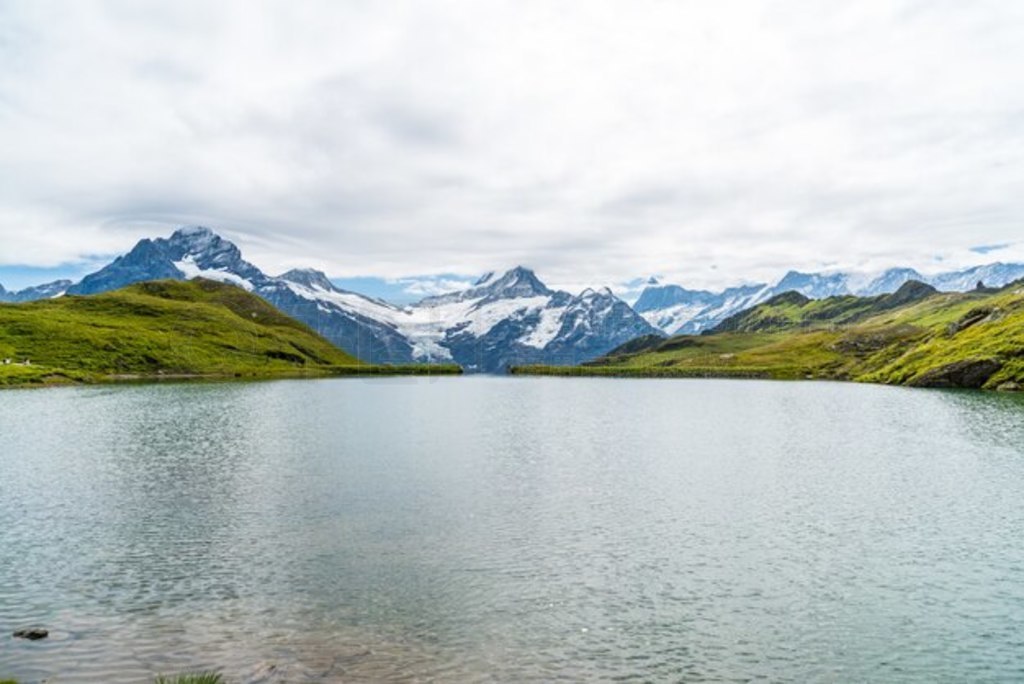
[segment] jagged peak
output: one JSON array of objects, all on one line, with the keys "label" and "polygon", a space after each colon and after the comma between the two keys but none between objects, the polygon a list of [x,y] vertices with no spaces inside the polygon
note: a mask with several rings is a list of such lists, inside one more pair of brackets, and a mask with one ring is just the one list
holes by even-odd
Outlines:
[{"label": "jagged peak", "polygon": [[659,279],[655,276],[651,276],[646,280],[646,285],[651,286],[656,286],[660,285]]},{"label": "jagged peak", "polygon": [[536,278],[535,272],[531,269],[521,265],[517,265],[504,273],[502,279],[511,277],[520,278]]},{"label": "jagged peak", "polygon": [[552,294],[551,292],[531,269],[521,266],[516,266],[505,273],[499,278],[490,280],[480,288],[481,294],[493,296],[510,297],[535,296]]},{"label": "jagged peak", "polygon": [[540,281],[532,270],[522,266],[516,266],[498,277],[492,272],[485,275],[473,286],[468,289],[424,298],[416,306],[434,306],[457,301],[478,300],[492,301],[502,299],[511,299],[523,297],[550,296],[556,294]]},{"label": "jagged peak", "polygon": [[240,252],[235,244],[216,233],[211,229],[203,226],[184,226],[175,231],[167,242],[176,249],[183,250],[185,254],[199,255],[209,253],[232,252],[240,254]]},{"label": "jagged peak", "polygon": [[776,287],[780,289],[784,289],[796,282],[802,282],[813,279],[818,278],[818,274],[808,273],[795,270],[789,270],[780,280],[777,284]]},{"label": "jagged peak", "polygon": [[181,261],[192,262],[205,269],[228,270],[249,280],[267,277],[255,267],[244,260],[238,246],[208,228],[201,226],[187,226],[176,230],[168,240],[159,240],[160,247],[166,250],[166,256],[176,263]]},{"label": "jagged peak", "polygon": [[579,298],[585,298],[583,299],[598,297],[611,298],[615,298],[615,295],[609,287],[605,286],[598,289],[588,287],[580,293]]},{"label": "jagged peak", "polygon": [[309,287],[321,289],[327,291],[333,291],[337,289],[329,279],[324,272],[313,268],[299,268],[292,269],[280,275],[279,279]]},{"label": "jagged peak", "polygon": [[324,271],[313,268],[294,268],[285,272],[278,276],[280,280],[310,288],[321,290],[328,292],[334,292],[338,289]]},{"label": "jagged peak", "polygon": [[216,236],[213,230],[207,227],[198,225],[185,225],[187,226],[182,226],[175,230],[171,237],[190,238],[200,236]]},{"label": "jagged peak", "polygon": [[474,283],[474,287],[476,287],[484,285],[491,281],[496,275],[494,271],[489,271],[484,274]]}]

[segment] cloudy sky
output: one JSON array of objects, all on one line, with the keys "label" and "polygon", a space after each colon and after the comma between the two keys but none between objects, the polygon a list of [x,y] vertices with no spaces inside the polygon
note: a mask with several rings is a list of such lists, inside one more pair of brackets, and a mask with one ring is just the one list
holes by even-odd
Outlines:
[{"label": "cloudy sky", "polygon": [[146,236],[164,235],[181,223],[205,223],[238,243],[249,259],[271,273],[295,266],[318,266],[337,278],[443,275],[450,280],[523,262],[555,286],[614,284],[653,274],[694,287],[776,278],[789,268],[872,270],[901,263],[929,271],[993,260],[1024,260],[1024,4],[1015,0],[777,0],[376,1],[322,2],[61,2],[0,0],[0,281],[9,287],[87,270]]}]

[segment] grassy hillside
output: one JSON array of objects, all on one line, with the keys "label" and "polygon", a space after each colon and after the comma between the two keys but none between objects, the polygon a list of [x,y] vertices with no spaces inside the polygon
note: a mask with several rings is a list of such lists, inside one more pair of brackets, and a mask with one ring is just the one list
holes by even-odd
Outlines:
[{"label": "grassy hillside", "polygon": [[938,294],[936,289],[929,285],[914,281],[908,281],[894,293],[870,297],[838,296],[817,300],[813,300],[795,291],[786,292],[778,295],[760,305],[733,315],[705,334],[725,332],[760,332],[790,330],[799,327],[805,328],[824,323],[831,326],[852,324],[872,316],[912,304]]},{"label": "grassy hillside", "polygon": [[635,341],[587,365],[568,368],[523,367],[512,372],[543,374],[836,379],[921,386],[1020,389],[1024,384],[1024,283],[1018,282],[1000,290],[950,294],[934,292],[919,284],[907,286],[894,295],[867,298],[837,297],[814,301],[790,292],[727,320],[710,334]]},{"label": "grassy hillside", "polygon": [[[255,377],[310,374],[367,374],[423,371],[416,367],[370,366],[345,353],[301,323],[285,315],[254,295],[234,286],[200,279],[191,281],[161,281],[142,283],[102,295],[65,297],[28,303],[0,305],[0,359],[11,358],[15,363],[0,366],[0,385],[99,381],[142,378],[207,376],[214,377]],[[434,367],[429,372],[449,372],[453,369]],[[28,358],[32,365],[19,365]]]}]

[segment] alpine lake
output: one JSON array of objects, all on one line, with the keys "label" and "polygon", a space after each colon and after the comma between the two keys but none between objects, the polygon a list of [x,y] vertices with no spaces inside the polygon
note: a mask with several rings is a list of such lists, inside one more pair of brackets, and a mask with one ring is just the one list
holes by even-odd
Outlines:
[{"label": "alpine lake", "polygon": [[[101,386],[0,392],[0,677],[33,682],[148,682],[157,674],[217,670],[227,682],[532,681],[1012,682],[1024,679],[1024,396],[977,392],[931,391],[843,383],[467,376]],[[15,629],[44,626],[50,637],[32,642],[10,637]]]}]

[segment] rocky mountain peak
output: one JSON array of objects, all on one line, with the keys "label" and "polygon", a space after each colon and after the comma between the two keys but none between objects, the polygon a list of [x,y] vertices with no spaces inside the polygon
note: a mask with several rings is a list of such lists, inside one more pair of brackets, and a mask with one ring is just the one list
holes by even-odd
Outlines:
[{"label": "rocky mountain peak", "polygon": [[174,260],[180,260],[186,257],[192,257],[194,261],[208,267],[226,267],[234,264],[242,259],[240,250],[235,244],[215,233],[211,229],[201,226],[187,226],[177,230],[167,239],[166,244],[169,249],[170,255]]},{"label": "rocky mountain peak", "polygon": [[179,228],[173,232],[170,240],[201,239],[210,239],[218,237],[214,231],[208,227],[197,225],[187,225]]},{"label": "rocky mountain peak", "polygon": [[516,266],[497,279],[489,282],[483,287],[488,291],[484,294],[492,297],[511,298],[551,295],[552,291],[545,286],[530,269],[520,266]]},{"label": "rocky mountain peak", "polygon": [[323,272],[312,268],[303,268],[301,269],[292,269],[279,276],[280,279],[314,289],[318,289],[326,291],[334,291],[337,289]]},{"label": "rocky mountain peak", "polygon": [[616,297],[612,291],[607,287],[602,287],[599,289],[590,288],[588,287],[580,293],[579,298],[582,299],[593,299],[597,298],[604,299],[616,299]]},{"label": "rocky mountain peak", "polygon": [[849,293],[847,282],[848,276],[843,273],[824,274],[820,273],[804,273],[797,271],[789,271],[775,287],[774,292],[779,293],[794,290],[812,298],[822,298],[830,296]]},{"label": "rocky mountain peak", "polygon": [[713,293],[701,290],[689,290],[677,285],[667,284],[649,284],[644,289],[634,305],[634,309],[639,312],[643,312],[661,309],[677,305],[710,302],[714,297]]}]

